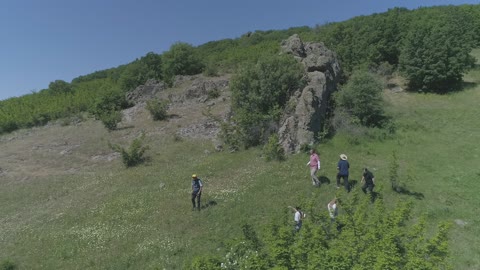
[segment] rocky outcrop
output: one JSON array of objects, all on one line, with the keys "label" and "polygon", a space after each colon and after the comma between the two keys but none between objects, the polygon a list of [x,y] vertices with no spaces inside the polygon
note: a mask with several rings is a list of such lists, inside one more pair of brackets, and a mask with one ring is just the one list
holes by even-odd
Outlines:
[{"label": "rocky outcrop", "polygon": [[127,93],[126,98],[128,101],[133,102],[135,103],[144,102],[155,97],[158,93],[166,89],[167,87],[165,83],[163,82],[150,79],[143,85],[138,86],[136,89]]},{"label": "rocky outcrop", "polygon": [[310,145],[313,144],[324,123],[330,97],[335,90],[341,74],[341,70],[335,53],[327,48],[323,43],[303,43],[298,35],[294,35],[282,42],[282,52],[293,56],[304,65],[307,76],[307,86],[303,89],[299,95],[293,96],[289,103],[296,108],[284,117],[285,120],[280,125],[279,132],[280,143],[287,153],[299,152],[301,146],[306,144]]}]

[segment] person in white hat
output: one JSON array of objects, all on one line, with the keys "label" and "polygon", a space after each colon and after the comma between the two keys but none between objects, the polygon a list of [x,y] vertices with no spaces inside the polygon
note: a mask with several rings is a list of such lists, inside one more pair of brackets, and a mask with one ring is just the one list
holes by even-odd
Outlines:
[{"label": "person in white hat", "polygon": [[340,186],[340,178],[342,178],[344,183],[345,188],[347,191],[348,193],[349,189],[348,177],[349,175],[349,162],[347,161],[347,157],[345,154],[341,154],[340,157],[340,159],[337,165],[338,172],[337,175],[336,179],[337,181],[337,190]]}]

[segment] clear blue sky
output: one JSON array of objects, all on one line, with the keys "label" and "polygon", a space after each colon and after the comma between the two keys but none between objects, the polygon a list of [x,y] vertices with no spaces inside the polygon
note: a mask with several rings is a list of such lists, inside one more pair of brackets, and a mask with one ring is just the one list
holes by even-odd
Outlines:
[{"label": "clear blue sky", "polygon": [[383,12],[394,7],[404,7],[412,9],[422,6],[472,4],[479,4],[478,0],[302,0],[295,1],[273,0],[88,0],[0,0],[0,100],[25,94],[47,88],[50,82],[58,79],[69,82],[78,76],[128,63],[152,51],[158,53],[166,51],[176,41],[186,42],[195,46],[211,41],[229,38],[236,38],[249,31],[262,30],[278,30],[298,26],[313,26],[327,22],[342,21],[355,16]]}]

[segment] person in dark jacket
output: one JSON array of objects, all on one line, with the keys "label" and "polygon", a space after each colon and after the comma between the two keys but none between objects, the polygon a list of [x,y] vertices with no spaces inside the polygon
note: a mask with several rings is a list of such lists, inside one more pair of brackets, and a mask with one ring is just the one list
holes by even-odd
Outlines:
[{"label": "person in dark jacket", "polygon": [[[191,199],[193,206],[193,210],[198,209],[196,210],[200,211],[201,201],[201,195],[203,187],[203,183],[202,183],[201,179],[198,178],[196,174],[193,174],[192,177],[192,194]],[[197,204],[195,204],[195,199],[197,199]]]},{"label": "person in dark jacket", "polygon": [[374,191],[373,190],[375,186],[375,181],[373,173],[371,172],[366,168],[364,168],[364,170],[361,182],[365,185],[362,186],[362,191],[367,194],[367,189],[370,193]]},{"label": "person in dark jacket", "polygon": [[340,178],[342,178],[344,183],[345,188],[347,191],[348,193],[349,189],[349,184],[348,180],[349,174],[349,162],[347,161],[347,157],[345,154],[341,154],[340,157],[340,159],[337,165],[338,172],[337,175],[336,180],[337,178],[337,188],[341,187],[340,186]]}]

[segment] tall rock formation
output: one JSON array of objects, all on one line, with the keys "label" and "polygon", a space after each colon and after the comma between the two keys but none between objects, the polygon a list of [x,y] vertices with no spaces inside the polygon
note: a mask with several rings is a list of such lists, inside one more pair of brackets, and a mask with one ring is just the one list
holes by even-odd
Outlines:
[{"label": "tall rock formation", "polygon": [[284,53],[292,55],[305,66],[305,70],[307,75],[307,85],[302,91],[291,97],[289,104],[295,107],[293,111],[285,116],[284,121],[280,125],[279,133],[280,143],[287,153],[299,152],[301,146],[306,144],[310,145],[314,143],[316,137],[324,124],[330,97],[335,90],[341,75],[341,70],[335,53],[327,48],[323,43],[318,43],[302,42],[298,35],[294,35],[282,42],[281,50]]}]

